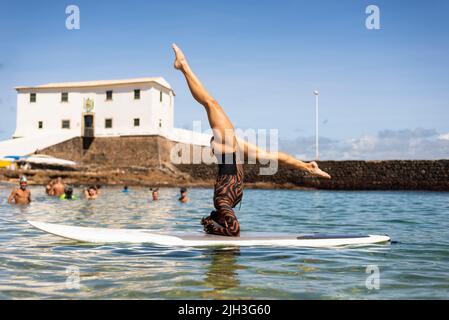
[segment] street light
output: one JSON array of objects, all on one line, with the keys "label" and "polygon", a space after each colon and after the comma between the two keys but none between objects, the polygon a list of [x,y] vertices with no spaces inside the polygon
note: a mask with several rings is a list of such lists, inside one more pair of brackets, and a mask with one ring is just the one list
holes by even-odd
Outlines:
[{"label": "street light", "polygon": [[316,98],[316,160],[319,160],[319,127],[318,129],[319,122],[318,118],[319,102],[319,92],[316,90],[313,92]]}]

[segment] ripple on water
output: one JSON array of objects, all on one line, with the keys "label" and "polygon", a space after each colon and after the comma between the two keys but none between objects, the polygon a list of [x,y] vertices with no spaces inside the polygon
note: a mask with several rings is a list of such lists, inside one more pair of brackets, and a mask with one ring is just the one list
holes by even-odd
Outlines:
[{"label": "ripple on water", "polygon": [[[34,229],[25,222],[30,219],[84,226],[119,228],[145,228],[167,232],[174,231],[200,232],[199,218],[210,213],[212,189],[194,189],[190,191],[191,203],[181,204],[177,201],[178,189],[161,188],[159,202],[152,202],[148,190],[135,188],[127,195],[121,193],[119,188],[104,188],[101,197],[95,201],[64,201],[46,196],[41,187],[32,187],[33,203],[29,206],[18,207],[8,205],[5,200],[10,190],[3,185],[0,190],[0,299],[11,299],[238,299],[354,299],[447,298],[449,266],[449,218],[449,194],[420,192],[343,192],[276,190],[246,190],[241,210],[237,212],[243,231],[301,233],[312,232],[389,234],[397,244],[357,248],[325,249],[281,248],[171,248],[145,244],[116,244],[112,245],[84,244],[58,238]],[[380,273],[380,290],[369,290],[366,286],[368,265],[377,267]],[[79,270],[80,289],[71,289],[68,276],[72,269]]]}]

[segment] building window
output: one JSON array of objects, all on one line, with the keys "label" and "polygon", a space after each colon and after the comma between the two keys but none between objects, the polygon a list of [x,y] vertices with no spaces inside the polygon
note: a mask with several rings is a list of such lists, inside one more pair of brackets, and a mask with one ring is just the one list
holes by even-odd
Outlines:
[{"label": "building window", "polygon": [[36,101],[36,93],[30,93],[30,103],[35,103]]},{"label": "building window", "polygon": [[70,120],[62,120],[62,129],[70,129]]},{"label": "building window", "polygon": [[61,92],[61,102],[68,102],[68,94],[67,92],[63,92],[62,94]]},{"label": "building window", "polygon": [[134,127],[139,127],[140,125],[140,119],[139,118],[135,118],[134,121]]},{"label": "building window", "polygon": [[163,100],[163,94],[161,90],[160,92],[160,102],[164,101]]},{"label": "building window", "polygon": [[110,91],[106,91],[106,100],[108,101],[112,100],[113,92],[112,90],[108,90]]},{"label": "building window", "polygon": [[141,90],[139,89],[135,89],[134,92],[134,99],[136,100],[140,100],[140,96]]},{"label": "building window", "polygon": [[162,128],[162,121],[160,118],[159,123],[159,127]]},{"label": "building window", "polygon": [[43,129],[43,121],[38,121],[38,129]]},{"label": "building window", "polygon": [[112,118],[107,118],[109,119],[105,119],[105,128],[112,128]]}]

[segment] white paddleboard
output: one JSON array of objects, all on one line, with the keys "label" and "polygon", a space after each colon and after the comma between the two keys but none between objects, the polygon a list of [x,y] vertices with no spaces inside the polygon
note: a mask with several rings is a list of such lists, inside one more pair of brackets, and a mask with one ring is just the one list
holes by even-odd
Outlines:
[{"label": "white paddleboard", "polygon": [[34,221],[27,221],[34,227],[48,233],[68,239],[91,243],[149,243],[166,246],[200,247],[203,246],[279,246],[310,247],[332,247],[354,245],[369,245],[390,242],[390,237],[386,235],[350,235],[304,234],[292,235],[278,234],[242,233],[240,237],[229,237],[213,235],[202,233],[196,235],[178,234],[171,235],[159,234],[147,229],[117,229],[85,227],[72,226],[49,223]]}]

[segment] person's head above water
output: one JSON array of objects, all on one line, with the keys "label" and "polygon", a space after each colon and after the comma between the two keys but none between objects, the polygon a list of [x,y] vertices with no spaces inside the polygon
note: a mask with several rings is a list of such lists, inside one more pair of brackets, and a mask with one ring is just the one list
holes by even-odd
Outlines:
[{"label": "person's head above water", "polygon": [[187,190],[185,187],[181,187],[180,189],[180,193],[181,197],[180,195],[179,201],[183,202],[187,202],[188,201]]},{"label": "person's head above water", "polygon": [[152,196],[153,200],[158,200],[158,195],[159,187],[154,187],[156,188],[150,188],[150,189],[152,192]]},{"label": "person's head above water", "polygon": [[94,196],[96,194],[97,190],[95,186],[89,186],[88,191],[88,192],[90,196]]},{"label": "person's head above water", "polygon": [[23,190],[25,190],[27,186],[28,181],[27,180],[26,176],[22,176],[19,181],[20,187]]},{"label": "person's head above water", "polygon": [[68,185],[65,189],[65,199],[72,199],[73,193],[73,187],[69,186]]}]

